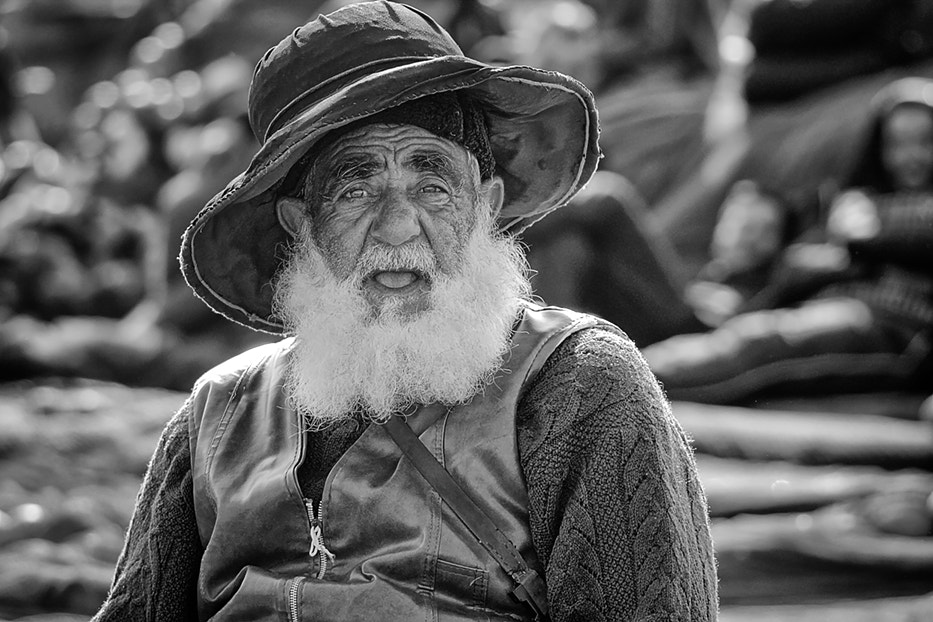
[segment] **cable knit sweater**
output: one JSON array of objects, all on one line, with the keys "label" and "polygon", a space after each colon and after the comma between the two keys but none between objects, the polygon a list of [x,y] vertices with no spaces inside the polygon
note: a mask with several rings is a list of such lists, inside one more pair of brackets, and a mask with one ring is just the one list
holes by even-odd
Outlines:
[{"label": "cable knit sweater", "polygon": [[[708,621],[717,617],[717,581],[704,494],[699,484],[692,452],[658,385],[635,346],[625,338],[600,328],[588,328],[570,337],[559,347],[525,391],[519,405],[519,454],[529,493],[531,531],[536,552],[546,569],[551,620],[555,621]],[[194,513],[187,424],[190,413],[186,405],[170,420],[163,433],[142,486],[110,594],[94,621],[98,622],[173,621],[196,620],[195,594],[201,551]],[[310,433],[309,460],[298,473],[305,494],[320,496],[320,483],[340,455],[355,441],[363,427],[349,424],[334,429],[327,435]]]}]

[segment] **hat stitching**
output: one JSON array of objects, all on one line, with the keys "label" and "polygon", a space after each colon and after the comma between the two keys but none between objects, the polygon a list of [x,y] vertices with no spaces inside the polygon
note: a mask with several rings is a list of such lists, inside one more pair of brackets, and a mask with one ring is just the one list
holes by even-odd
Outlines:
[{"label": "hat stitching", "polygon": [[[281,324],[264,319],[241,306],[231,302],[208,285],[206,281],[201,275],[194,252],[195,239],[193,237],[190,242],[191,248],[191,259],[192,267],[198,278],[198,282],[201,287],[208,292],[217,300],[221,302],[229,308],[238,311],[247,317],[251,323],[261,323],[274,328],[284,328]],[[208,305],[213,309],[229,319],[240,323],[240,321],[234,318],[229,314],[223,311],[217,309],[212,305]],[[203,300],[207,303],[204,297],[199,294],[195,288],[195,293]]]}]

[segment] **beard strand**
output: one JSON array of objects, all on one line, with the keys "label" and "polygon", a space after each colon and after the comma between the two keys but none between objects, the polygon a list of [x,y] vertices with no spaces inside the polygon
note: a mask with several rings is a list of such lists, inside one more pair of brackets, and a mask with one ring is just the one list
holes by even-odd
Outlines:
[{"label": "beard strand", "polygon": [[[308,430],[322,429],[356,414],[380,422],[417,404],[441,403],[451,405],[467,402],[493,379],[509,349],[512,327],[531,291],[526,260],[516,240],[494,230],[494,220],[487,210],[478,210],[488,215],[477,223],[462,253],[459,272],[451,276],[438,273],[434,254],[426,244],[400,250],[384,248],[363,254],[355,275],[341,282],[334,276],[306,226],[276,284],[275,311],[295,338],[286,376],[286,389],[292,406],[300,412]],[[416,267],[430,278],[430,307],[412,318],[402,317],[391,303],[374,312],[359,288],[361,273],[373,268]]]}]

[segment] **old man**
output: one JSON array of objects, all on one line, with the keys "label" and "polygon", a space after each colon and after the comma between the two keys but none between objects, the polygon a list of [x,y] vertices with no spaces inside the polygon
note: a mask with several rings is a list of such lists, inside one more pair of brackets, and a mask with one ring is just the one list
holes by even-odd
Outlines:
[{"label": "old man", "polygon": [[514,234],[570,200],[593,174],[599,157],[597,117],[591,93],[571,77],[528,67],[496,67],[465,57],[448,34],[423,12],[388,1],[347,6],[299,28],[259,60],[248,97],[251,124],[262,145],[250,166],[196,216],[184,237],[181,264],[188,282],[207,305],[235,322],[288,337],[238,356],[205,374],[164,432],[141,490],[110,595],[95,620],[382,620],[712,620],[717,616],[716,580],[706,508],[690,449],[655,379],[631,341],[617,328],[595,317],[532,303],[524,258]]}]

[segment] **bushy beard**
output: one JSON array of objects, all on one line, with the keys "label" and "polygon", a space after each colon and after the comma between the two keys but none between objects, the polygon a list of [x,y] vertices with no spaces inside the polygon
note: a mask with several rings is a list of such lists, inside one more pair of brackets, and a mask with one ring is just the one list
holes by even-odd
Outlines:
[{"label": "bushy beard", "polygon": [[[276,313],[295,337],[285,384],[292,404],[303,416],[307,429],[321,429],[356,413],[379,422],[416,404],[441,403],[451,405],[468,401],[492,380],[509,348],[512,328],[524,303],[530,296],[527,264],[519,245],[509,236],[495,232],[492,215],[479,220],[462,252],[459,272],[446,276],[437,270],[435,256],[427,244],[396,249],[381,247],[366,251],[360,259],[353,276],[342,281],[335,278],[307,228],[300,236],[276,286]],[[431,285],[429,308],[412,317],[404,317],[392,302],[375,311],[363,295],[360,285],[364,274],[379,269],[416,268],[427,275]]]}]

